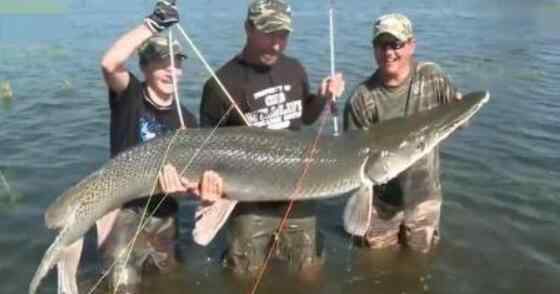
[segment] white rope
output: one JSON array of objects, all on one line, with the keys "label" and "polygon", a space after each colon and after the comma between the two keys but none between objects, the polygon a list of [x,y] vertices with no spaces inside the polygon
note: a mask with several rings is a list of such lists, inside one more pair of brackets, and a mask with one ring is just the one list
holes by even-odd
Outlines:
[{"label": "white rope", "polygon": [[[329,0],[329,22],[330,56],[330,66],[331,82],[335,77],[335,52],[334,29],[334,0]],[[338,117],[336,112],[332,111],[333,119],[334,134],[335,136],[339,134],[338,123]],[[333,110],[336,105],[336,97],[333,92],[332,101],[332,106],[331,110]]]},{"label": "white rope", "polygon": [[330,46],[330,70],[331,78],[334,78],[335,74],[335,52],[334,31],[334,0],[329,0],[330,5],[329,10],[329,24]]},{"label": "white rope", "polygon": [[170,60],[172,75],[173,92],[178,114],[180,123],[182,129],[186,129],[182,113],[181,104],[180,104],[178,88],[177,83],[176,69],[175,64],[175,57],[173,45],[173,35],[171,30],[169,30],[168,35],[168,41]]},{"label": "white rope", "polygon": [[175,26],[183,36],[189,44],[197,56],[201,61],[204,65],[208,72],[209,72],[228,99],[231,104],[235,109],[240,116],[243,121],[245,125],[249,126],[249,123],[246,117],[237,104],[225,87],[210,66],[184,30],[178,22]]}]

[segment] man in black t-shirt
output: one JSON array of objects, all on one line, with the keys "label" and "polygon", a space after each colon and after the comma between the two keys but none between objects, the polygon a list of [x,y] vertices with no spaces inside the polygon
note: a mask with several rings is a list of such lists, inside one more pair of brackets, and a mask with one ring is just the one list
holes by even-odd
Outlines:
[{"label": "man in black t-shirt", "polygon": [[[309,88],[308,78],[304,68],[297,59],[283,55],[292,27],[291,11],[289,5],[280,0],[257,0],[250,3],[245,28],[247,37],[246,44],[241,53],[222,66],[217,73],[219,78],[247,119],[248,125],[273,129],[287,129],[298,130],[305,124],[311,124],[319,117],[327,100],[333,95],[340,96],[344,88],[344,81],[341,74],[337,74],[333,79],[324,78],[317,95],[312,94]],[[321,261],[322,251],[317,240],[317,228],[314,202],[297,202],[280,234],[276,234],[282,217],[288,206],[286,201],[276,203],[238,203],[227,225],[227,250],[224,263],[238,273],[254,273],[262,266],[273,239],[277,237],[278,243],[273,256],[278,259],[287,260],[291,268],[297,271],[311,269]],[[205,83],[200,109],[201,126],[208,127],[245,125],[241,115],[231,108],[232,104],[213,78]]]},{"label": "man in black t-shirt", "polygon": [[[182,76],[181,64],[186,57],[178,41],[173,43],[174,56],[170,57],[169,40],[158,33],[178,22],[179,16],[173,1],[161,1],[156,4],[153,14],[147,17],[143,23],[120,37],[105,54],[101,63],[103,75],[109,90],[109,101],[111,113],[110,134],[111,156],[115,156],[124,150],[181,127],[177,108],[181,107],[185,127],[190,128],[195,127],[196,121],[191,112],[176,103],[174,99],[173,73],[177,79]],[[108,267],[114,264],[109,284],[119,293],[137,293],[142,272],[148,264],[162,271],[168,271],[176,264],[175,245],[176,231],[175,218],[178,207],[176,200],[164,195],[190,192],[195,195],[200,194],[204,200],[212,200],[215,195],[221,195],[221,180],[214,172],[206,172],[199,190],[198,184],[180,176],[174,166],[167,163],[160,172],[159,183],[161,190],[165,193],[127,203],[120,209],[110,213],[97,222],[98,234],[98,242],[101,247],[104,262]],[[126,68],[126,61],[138,49],[140,65],[145,81],[141,82]],[[128,258],[129,245],[142,221],[142,216],[145,211],[153,216],[145,219],[146,223],[136,240]],[[175,68],[170,65],[173,57]]]}]

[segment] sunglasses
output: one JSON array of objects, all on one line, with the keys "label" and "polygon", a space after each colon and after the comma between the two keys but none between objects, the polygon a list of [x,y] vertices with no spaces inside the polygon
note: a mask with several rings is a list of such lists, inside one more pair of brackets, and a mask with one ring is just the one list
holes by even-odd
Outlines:
[{"label": "sunglasses", "polygon": [[[153,59],[154,65],[155,63],[158,68],[165,68],[169,67],[171,62],[170,61],[169,57],[157,57]],[[181,69],[183,65],[183,62],[186,58],[182,55],[176,55],[174,59],[174,64],[176,69]]]},{"label": "sunglasses", "polygon": [[393,50],[397,50],[401,49],[405,46],[408,41],[404,42],[397,40],[385,41],[381,40],[383,41],[374,41],[373,44],[374,47],[377,48],[381,49],[386,50],[389,48]]}]

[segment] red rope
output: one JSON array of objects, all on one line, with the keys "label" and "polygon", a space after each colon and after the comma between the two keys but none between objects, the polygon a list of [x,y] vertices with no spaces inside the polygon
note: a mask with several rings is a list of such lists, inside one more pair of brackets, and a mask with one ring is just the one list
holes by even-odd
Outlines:
[{"label": "red rope", "polygon": [[[291,211],[294,205],[294,200],[290,200],[287,208],[278,227],[277,231],[274,235],[273,242],[263,264],[260,268],[259,273],[251,290],[249,294],[255,294],[258,287],[263,277],[273,253],[277,246],[279,241],[279,237],[283,230],[285,226]],[[313,153],[316,149],[321,134],[328,116],[328,111],[324,111],[321,116],[319,129],[313,143],[309,149],[305,153],[304,158],[304,167],[302,173],[297,182],[294,191],[289,198],[292,198],[300,192],[301,188],[301,184],[303,179],[306,175],[308,171],[311,161],[306,159],[311,159]],[[335,103],[331,100],[329,100],[329,105]],[[329,107],[325,109],[329,109]]]}]

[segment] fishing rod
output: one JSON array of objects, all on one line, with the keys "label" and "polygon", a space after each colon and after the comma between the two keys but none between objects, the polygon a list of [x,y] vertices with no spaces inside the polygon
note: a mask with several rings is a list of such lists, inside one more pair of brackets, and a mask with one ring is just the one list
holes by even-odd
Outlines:
[{"label": "fishing rod", "polygon": [[[334,13],[335,5],[334,0],[329,0],[329,28],[330,50],[330,68],[331,82],[335,77],[335,52],[334,29]],[[332,100],[330,104],[330,110],[333,118],[334,136],[339,135],[338,120],[338,109],[336,103],[336,96],[333,92]]]}]

